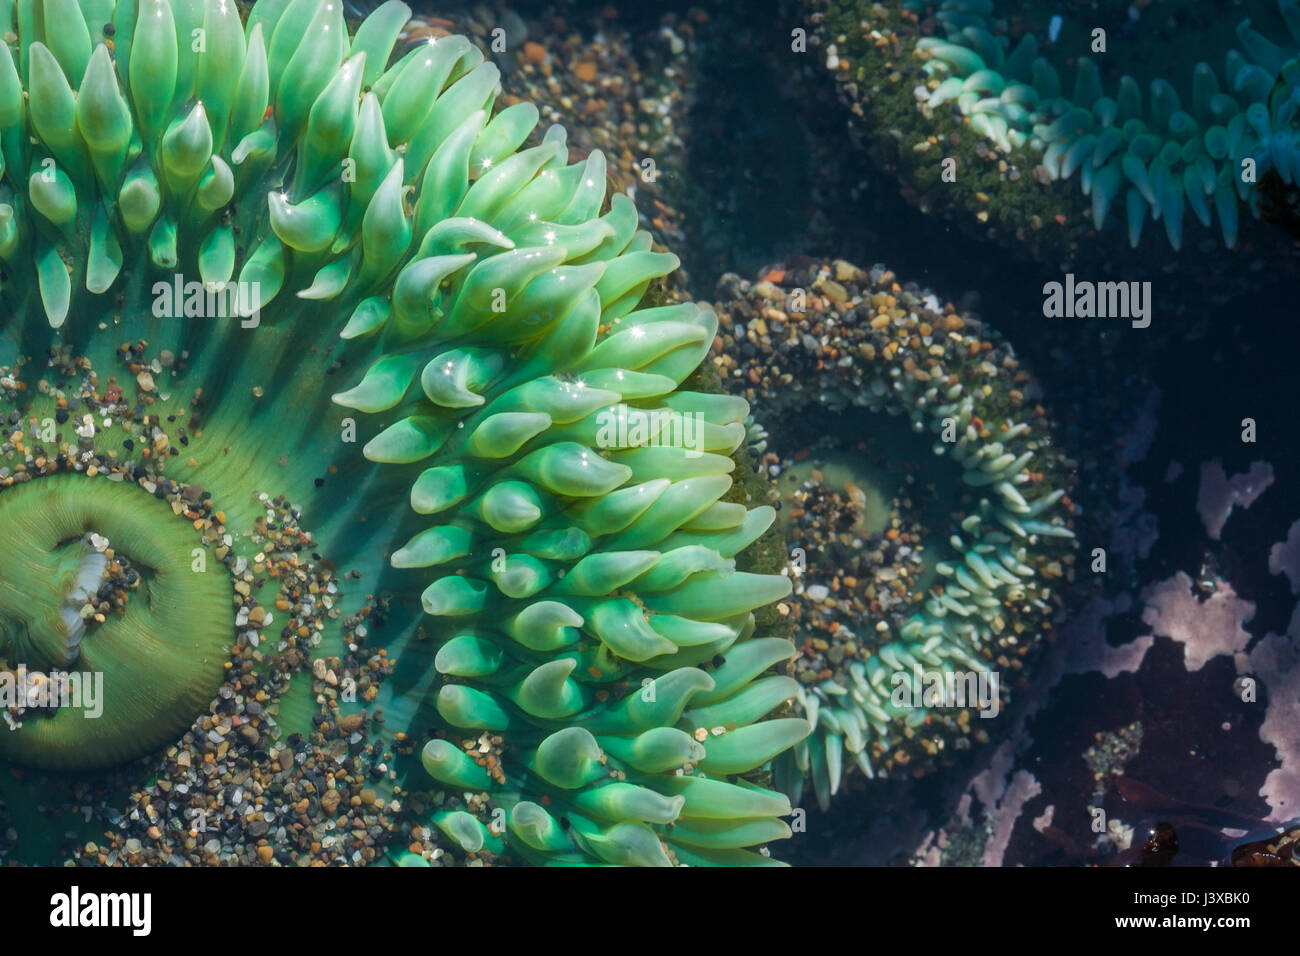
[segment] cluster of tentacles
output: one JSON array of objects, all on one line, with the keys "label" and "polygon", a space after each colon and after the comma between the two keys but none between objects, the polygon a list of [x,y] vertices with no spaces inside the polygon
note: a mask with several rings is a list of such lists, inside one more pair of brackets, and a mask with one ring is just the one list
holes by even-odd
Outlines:
[{"label": "cluster of tentacles", "polygon": [[[934,435],[933,453],[953,459],[961,484],[979,497],[940,551],[944,558],[932,564],[939,578],[920,610],[895,629],[877,621],[876,631],[858,637],[875,651],[864,659],[847,662],[831,677],[800,691],[800,701],[818,733],[782,757],[780,779],[794,801],[800,798],[803,776],[810,775],[819,802],[824,808],[840,787],[845,762],[850,759],[869,779],[876,775],[877,764],[895,763],[892,751],[936,720],[946,720],[941,700],[927,706],[926,677],[929,673],[985,675],[1034,648],[1053,612],[1050,584],[1040,579],[1043,565],[1052,559],[1054,539],[1075,537],[1057,508],[1066,491],[1038,483],[1054,452],[1048,435],[1035,433],[1032,416],[980,391],[978,373],[963,368],[960,381],[938,386],[893,373],[886,363],[854,403],[870,411],[909,417],[914,430]],[[944,746],[937,722],[927,735],[941,738],[930,747]],[[962,336],[953,335],[955,350],[965,346]]]},{"label": "cluster of tentacles", "polygon": [[[815,732],[778,759],[777,779],[796,804],[809,777],[819,804],[827,807],[853,767],[869,778],[918,773],[949,760],[978,730],[973,702],[947,700],[925,690],[933,675],[980,679],[997,671],[1003,697],[1051,629],[1075,543],[1064,479],[1070,466],[1056,442],[1045,410],[1032,399],[1036,386],[1009,344],[982,324],[878,266],[867,272],[841,260],[808,273],[778,270],[784,286],[807,285],[813,302],[802,305],[803,288],[783,289],[766,280],[746,288],[724,318],[724,334],[755,343],[755,358],[726,381],[734,391],[756,382],[752,398],[755,417],[798,433],[788,419],[813,408],[850,411],[854,437],[886,432],[885,416],[900,418],[939,458],[925,476],[944,489],[945,525],[924,529],[930,539],[912,555],[923,568],[914,585],[918,600],[895,601],[886,582],[859,581],[845,591],[869,587],[876,596],[864,612],[833,611],[834,629],[800,629],[801,653],[817,662],[800,673],[799,701]],[[750,433],[760,452],[767,445],[764,430],[755,422]],[[807,564],[836,564],[833,554],[809,554]],[[837,651],[833,658],[816,651],[819,638]],[[778,381],[765,376],[776,366],[784,373]],[[755,321],[766,321],[762,339],[754,331]],[[815,603],[802,586],[798,598]]]},{"label": "cluster of tentacles", "polygon": [[1261,199],[1259,179],[1272,169],[1289,185],[1300,172],[1300,131],[1296,124],[1300,98],[1300,7],[1292,0],[1278,0],[1278,10],[1290,36],[1281,46],[1242,21],[1235,31],[1241,49],[1228,49],[1222,75],[1202,61],[1193,68],[1188,108],[1170,81],[1154,78],[1145,107],[1139,83],[1125,74],[1111,96],[1104,90],[1096,63],[1084,56],[1078,59],[1072,92],[1066,94],[1057,67],[1040,55],[1036,36],[1027,33],[1010,52],[1008,37],[997,34],[993,0],[945,0],[936,14],[947,38],[923,37],[916,45],[929,59],[924,69],[939,81],[923,100],[929,109],[954,101],[974,129],[1005,150],[1035,149],[1052,179],[1078,177],[1084,194],[1091,197],[1093,224],[1101,230],[1114,203],[1121,198],[1130,244],[1137,247],[1147,216],[1162,223],[1171,246],[1181,248],[1186,209],[1208,228],[1216,218],[1226,246],[1236,245],[1240,200],[1258,218]]},{"label": "cluster of tentacles", "polygon": [[[227,492],[288,484],[309,514],[325,473],[356,483],[349,508],[387,530],[412,524],[385,496],[404,486],[423,529],[397,548],[338,514],[320,516],[328,549],[392,549],[391,564],[421,584],[425,626],[439,645],[430,693],[445,734],[424,747],[423,764],[440,783],[488,793],[504,819],[454,811],[432,821],[469,851],[502,845],[535,862],[733,863],[766,861],[748,848],[788,835],[786,797],[742,779],[809,733],[802,718],[764,719],[798,691],[791,679],[763,674],[794,652],[790,642],[756,635],[752,610],[789,593],[788,579],[736,571],[735,557],[770,525],[773,511],[725,501],[748,410],[744,400],[680,388],[708,351],[718,324],[712,312],[690,303],[638,309],[649,283],[676,268],[676,257],[653,251],[628,197],[607,199],[603,156],[571,164],[561,127],[522,149],[538,118],[530,103],[493,111],[499,71],[464,37],[433,40],[388,63],[410,9],[390,0],[349,33],[340,0],[260,0],[244,20],[232,0],[21,0],[0,5],[1,248],[6,306],[25,361],[68,343],[98,358],[133,337],[186,358],[185,395],[204,407],[205,431],[167,467]],[[327,375],[353,364],[367,368],[357,385],[332,396],[337,405],[362,412],[366,467],[344,437],[355,424],[327,407]],[[160,299],[172,282],[202,280],[207,302],[171,315]],[[492,773],[457,743],[487,730],[506,742]],[[33,428],[55,404],[33,387]],[[34,507],[56,507],[40,490],[41,477],[24,485]],[[1009,463],[981,452],[984,474],[1001,478]],[[234,303],[233,316],[213,317],[213,301]],[[133,509],[126,484],[111,507]],[[78,473],[74,440],[65,468]]]}]

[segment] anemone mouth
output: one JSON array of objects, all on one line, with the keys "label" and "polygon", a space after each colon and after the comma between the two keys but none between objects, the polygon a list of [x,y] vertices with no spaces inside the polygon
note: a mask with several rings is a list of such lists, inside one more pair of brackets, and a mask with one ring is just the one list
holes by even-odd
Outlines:
[{"label": "anemone mouth", "polygon": [[899,632],[931,592],[943,589],[938,563],[957,557],[947,539],[979,505],[960,482],[960,473],[898,414],[853,412],[822,416],[809,408],[800,414],[797,428],[783,423],[771,448],[783,463],[776,483],[784,502],[778,522],[792,548],[800,548],[796,575],[793,614],[804,633],[827,640],[832,657],[805,652],[796,663],[797,677],[807,686],[861,644],[876,651],[877,635]]},{"label": "anemone mouth", "polygon": [[[31,688],[24,703],[47,702],[44,715],[29,714],[0,737],[0,754],[17,762],[58,769],[106,766],[148,753],[175,738],[208,703],[219,684],[234,635],[230,581],[221,572],[196,573],[194,551],[201,541],[187,521],[177,519],[168,505],[135,486],[79,476],[57,475],[32,480],[0,491],[0,534],[4,537],[0,592],[4,657],[14,674],[40,675],[57,685],[66,674],[71,687]],[[112,586],[118,577],[135,582],[132,593]],[[92,536],[105,550],[88,549],[84,540]]]}]

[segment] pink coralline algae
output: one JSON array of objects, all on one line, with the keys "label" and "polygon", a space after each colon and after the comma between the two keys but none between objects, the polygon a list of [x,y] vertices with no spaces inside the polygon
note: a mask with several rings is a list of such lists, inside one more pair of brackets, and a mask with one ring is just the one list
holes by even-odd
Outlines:
[{"label": "pink coralline algae", "polygon": [[[1271,808],[1270,822],[1286,822],[1300,817],[1300,605],[1296,605],[1285,635],[1269,634],[1250,652],[1247,672],[1264,685],[1267,693],[1268,708],[1260,733],[1261,739],[1272,745],[1277,753],[1280,765],[1269,773],[1260,792]],[[1274,574],[1285,573],[1290,580],[1292,593],[1300,593],[1300,520],[1290,527],[1286,541],[1277,543],[1269,551],[1269,569]]]},{"label": "pink coralline algae", "polygon": [[[1202,603],[1194,593],[1190,577],[1182,572],[1152,586],[1143,593],[1143,619],[1156,635],[1172,639],[1184,645],[1184,660],[1187,671],[1197,671],[1219,654],[1232,657],[1237,674],[1253,683],[1237,683],[1232,692],[1251,695],[1243,699],[1265,701],[1267,708],[1259,733],[1262,740],[1274,747],[1279,765],[1269,772],[1259,792],[1271,809],[1268,821],[1280,823],[1300,818],[1300,604],[1295,610],[1285,634],[1267,634],[1247,653],[1252,636],[1244,627],[1255,615],[1255,604],[1241,599],[1227,582],[1220,582],[1216,592]],[[1287,574],[1295,594],[1300,577],[1300,521],[1290,527],[1287,539],[1272,546],[1268,565],[1274,574]],[[1137,641],[1114,651],[1136,648]]]},{"label": "pink coralline algae", "polygon": [[1268,634],[1250,654],[1248,672],[1266,688],[1268,705],[1264,721],[1260,729],[1260,738],[1275,747],[1280,765],[1268,774],[1259,794],[1268,802],[1271,812],[1267,820],[1280,824],[1300,818],[1300,608],[1296,609],[1285,635]]},{"label": "pink coralline algae", "polygon": [[963,796],[961,806],[963,813],[968,812],[972,792],[984,808],[984,815],[991,829],[983,850],[981,865],[987,867],[1001,866],[1015,826],[1026,804],[1041,792],[1041,785],[1031,772],[1022,769],[1010,774],[1015,759],[1013,742],[1008,741],[1002,744],[994,754],[988,767],[973,779],[968,793]]},{"label": "pink coralline algae", "polygon": [[1227,479],[1220,459],[1215,459],[1201,465],[1201,482],[1197,499],[1197,510],[1204,523],[1210,538],[1217,541],[1224,525],[1235,506],[1247,508],[1272,484],[1274,477],[1272,466],[1265,462],[1252,462],[1249,472]]},{"label": "pink coralline algae", "polygon": [[[987,834],[981,853],[979,866],[998,867],[1002,865],[1016,825],[1027,803],[1042,792],[1041,785],[1031,772],[1022,769],[1012,772],[1016,759],[1016,742],[1009,740],[1000,745],[991,756],[987,767],[972,777],[956,806],[954,816],[961,829],[975,826],[971,808],[978,801],[982,821],[981,825]],[[941,866],[945,864],[945,854],[952,842],[952,834],[945,828],[929,831],[912,855],[912,864],[918,866]],[[1054,811],[1050,807],[1032,822],[1036,829],[1049,824]]]},{"label": "pink coralline algae", "polygon": [[1276,575],[1284,574],[1288,577],[1292,594],[1300,594],[1300,520],[1291,526],[1286,541],[1273,544],[1269,554],[1269,571]]},{"label": "pink coralline algae", "polygon": [[1184,645],[1185,667],[1190,672],[1198,671],[1212,658],[1219,655],[1237,656],[1244,651],[1252,636],[1242,627],[1253,618],[1255,610],[1253,603],[1240,600],[1229,585],[1223,584],[1205,601],[1199,600],[1192,587],[1192,579],[1181,570],[1173,577],[1147,588],[1143,593],[1143,599],[1147,606],[1142,613],[1143,620],[1156,635],[1170,638]]},{"label": "pink coralline algae", "polygon": [[994,831],[985,847],[982,865],[989,867],[997,867],[1001,865],[1015,825],[1026,803],[1041,792],[1041,786],[1035,777],[1026,770],[1018,769],[993,815]]},{"label": "pink coralline algae", "polygon": [[1093,597],[1087,605],[1063,630],[1066,645],[1069,649],[1067,667],[1069,673],[1101,672],[1107,679],[1112,679],[1123,673],[1132,673],[1138,671],[1155,638],[1150,635],[1141,636],[1123,645],[1113,646],[1106,641],[1106,622],[1112,615],[1127,613],[1131,603],[1131,597],[1126,593],[1118,596],[1113,602],[1101,596]]}]

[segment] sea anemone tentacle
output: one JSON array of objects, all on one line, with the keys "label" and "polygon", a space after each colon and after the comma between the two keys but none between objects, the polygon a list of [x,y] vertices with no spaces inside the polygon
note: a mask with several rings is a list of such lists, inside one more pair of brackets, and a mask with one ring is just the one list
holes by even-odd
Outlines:
[{"label": "sea anemone tentacle", "polygon": [[[1266,38],[1246,18],[1235,29],[1239,49],[1227,49],[1223,74],[1201,61],[1192,72],[1188,103],[1165,77],[1152,79],[1145,105],[1139,83],[1123,75],[1113,98],[1105,94],[1098,68],[1087,56],[1078,59],[1072,92],[1066,97],[1057,67],[1039,52],[1036,37],[1027,33],[1011,50],[1007,37],[1000,35],[993,6],[976,10],[963,0],[945,0],[936,16],[947,38],[924,37],[915,44],[933,89],[922,101],[930,110],[953,99],[972,124],[1006,153],[1030,143],[1042,153],[1042,166],[1053,179],[1069,179],[1080,173],[1085,194],[1091,193],[1094,225],[1101,230],[1121,184],[1109,175],[1100,191],[1091,188],[1089,166],[1102,167],[1112,155],[1121,157],[1124,177],[1138,192],[1128,191],[1129,241],[1137,246],[1145,213],[1163,222],[1166,238],[1175,251],[1183,245],[1184,210],[1188,206],[1204,226],[1216,217],[1223,243],[1231,249],[1237,242],[1239,206],[1224,180],[1231,181],[1239,198],[1258,216],[1261,180],[1272,171],[1288,186],[1300,170],[1300,131],[1295,122],[1300,97],[1300,20],[1294,0],[1278,0],[1277,10],[1285,35]],[[1032,96],[1016,96],[1027,108],[1014,111],[956,95],[970,89],[996,93],[1009,89],[1035,91]],[[988,116],[995,115],[1001,126],[991,126]]]},{"label": "sea anemone tentacle", "polygon": [[[480,784],[505,815],[439,810],[429,821],[468,852],[506,847],[537,862],[767,862],[751,848],[788,835],[786,798],[745,779],[809,731],[803,718],[776,715],[789,697],[746,692],[794,647],[757,634],[751,611],[788,593],[786,578],[736,570],[733,559],[772,522],[771,510],[726,502],[747,408],[733,399],[680,387],[707,353],[717,327],[713,312],[689,302],[638,308],[650,283],[676,269],[676,257],[653,249],[627,196],[607,200],[604,158],[598,151],[573,164],[561,127],[522,149],[537,112],[522,105],[493,114],[499,73],[467,39],[444,37],[388,62],[409,8],[389,0],[350,36],[336,0],[263,0],[242,23],[231,0],[140,0],[80,14],[90,46],[55,22],[52,6],[0,5],[18,44],[0,51],[0,257],[24,357],[71,342],[98,368],[117,360],[123,340],[171,357],[168,395],[142,385],[139,419],[149,426],[185,392],[206,426],[185,437],[187,455],[163,445],[168,472],[202,482],[251,525],[250,491],[285,487],[322,514],[322,537],[338,557],[392,553],[385,579],[418,584],[438,650],[430,699],[444,734],[423,753],[435,779]],[[443,745],[469,734],[499,739],[487,781]],[[364,368],[348,388],[326,383],[340,368]],[[391,713],[413,716],[420,706],[388,696]],[[406,544],[385,538],[428,515]],[[405,485],[412,511],[399,511],[393,496]]]},{"label": "sea anemone tentacle", "polygon": [[782,529],[789,536],[795,593],[787,604],[800,654],[788,667],[814,733],[777,759],[775,778],[796,805],[803,797],[805,779],[825,808],[853,772],[872,778],[923,774],[994,730],[1009,691],[1054,625],[1074,558],[1073,504],[1066,494],[1072,466],[1056,439],[1037,384],[1007,341],[974,316],[960,312],[878,265],[868,271],[839,261],[774,267],[756,284],[725,276],[721,287],[733,294],[720,306],[723,348],[714,359],[730,389],[753,403],[748,439],[785,494]]}]

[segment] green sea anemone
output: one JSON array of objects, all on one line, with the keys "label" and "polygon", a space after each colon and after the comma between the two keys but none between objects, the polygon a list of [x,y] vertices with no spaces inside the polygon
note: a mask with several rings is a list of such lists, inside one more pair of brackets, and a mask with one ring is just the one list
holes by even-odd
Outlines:
[{"label": "green sea anemone", "polygon": [[[954,751],[989,738],[998,711],[1052,626],[1075,545],[1065,484],[1071,466],[1056,442],[1033,381],[1008,343],[976,318],[962,313],[878,265],[869,271],[841,260],[772,270],[764,281],[740,286],[722,314],[722,353],[715,358],[729,389],[751,401],[756,418],[773,429],[775,440],[756,422],[750,434],[761,454],[771,441],[788,455],[802,444],[820,447],[812,434],[838,428],[854,442],[906,469],[911,490],[897,496],[921,499],[923,483],[934,486],[932,506],[879,509],[879,519],[865,518],[866,505],[845,505],[853,520],[841,523],[803,498],[788,499],[785,513],[815,511],[808,526],[786,525],[797,559],[791,562],[796,594],[788,602],[801,652],[789,668],[800,684],[800,702],[816,732],[778,760],[777,779],[796,804],[809,777],[819,804],[826,808],[852,767],[869,778],[919,774],[951,760]],[[891,496],[882,469],[865,469],[862,454],[841,453],[835,469],[852,475],[836,489],[846,497]],[[811,479],[820,495],[834,482],[829,469]],[[977,704],[974,688],[982,678],[987,696]],[[775,471],[782,457],[774,453],[762,459]],[[736,361],[748,342],[753,359]],[[815,409],[822,417],[800,425]]]},{"label": "green sea anemone", "polygon": [[[0,738],[1,750],[18,761],[69,767],[115,762],[172,741],[207,703],[221,678],[225,650],[231,642],[231,589],[216,575],[191,576],[192,554],[198,539],[187,525],[175,521],[167,504],[125,484],[59,475],[9,488],[0,497],[0,523],[5,541],[0,569],[0,619],[6,656],[43,676],[76,663],[78,672],[103,674],[104,685],[112,689],[93,719],[84,717],[85,710],[63,710]],[[122,613],[108,615],[101,625],[80,612],[96,594],[117,553],[130,554],[138,575],[145,572],[147,598],[125,604]],[[136,675],[154,672],[185,676],[182,680],[154,683],[135,680]],[[101,551],[83,542],[86,534],[95,534],[107,544]]]},{"label": "green sea anemone", "polygon": [[[788,835],[788,800],[751,777],[810,731],[805,719],[776,715],[799,689],[791,679],[766,673],[794,653],[790,642],[757,634],[752,611],[789,593],[787,578],[736,570],[737,556],[773,522],[773,509],[728,501],[748,408],[742,400],[680,387],[709,351],[718,321],[695,303],[638,307],[650,283],[675,269],[676,257],[653,249],[627,196],[607,197],[602,154],[571,164],[562,127],[522,149],[538,118],[528,102],[493,112],[499,73],[465,37],[431,40],[388,64],[410,9],[389,0],[350,33],[338,0],[260,0],[244,20],[232,0],[21,0],[0,5],[0,156],[0,256],[9,331],[1,376],[10,431],[0,475],[1,612],[4,661],[103,671],[106,721],[71,712],[24,720],[4,749],[17,760],[64,767],[101,765],[149,752],[191,720],[216,690],[227,653],[258,662],[286,612],[279,649],[343,649],[335,618],[377,594],[336,593],[332,576],[282,585],[275,608],[255,606],[256,591],[310,549],[397,594],[421,595],[389,647],[399,675],[373,702],[394,723],[442,729],[422,750],[422,764],[441,786],[484,796],[428,821],[466,852],[505,851],[538,863],[765,863],[751,848]],[[284,541],[283,495],[317,535]],[[261,716],[250,720],[251,739],[281,732]]]},{"label": "green sea anemone", "polygon": [[1096,62],[1079,56],[1072,87],[1066,90],[1057,67],[1040,54],[1035,34],[1025,34],[1013,48],[995,23],[993,0],[946,0],[935,14],[947,37],[924,37],[915,46],[929,57],[924,71],[939,82],[921,100],[929,110],[954,102],[975,129],[1005,152],[1032,149],[1052,180],[1078,177],[1085,196],[1090,196],[1093,224],[1102,230],[1113,206],[1120,201],[1130,244],[1137,247],[1147,216],[1162,222],[1171,247],[1182,247],[1187,209],[1207,228],[1215,219],[1227,247],[1236,245],[1240,202],[1258,219],[1261,207],[1260,180],[1272,170],[1288,185],[1300,171],[1300,131],[1295,123],[1300,102],[1300,7],[1292,0],[1277,0],[1277,11],[1289,37],[1269,39],[1244,20],[1236,28],[1237,47],[1226,50],[1222,74],[1205,62],[1197,63],[1182,97],[1173,83],[1160,76],[1151,81],[1145,103],[1141,86],[1132,76],[1122,75],[1115,89],[1106,91]]}]

